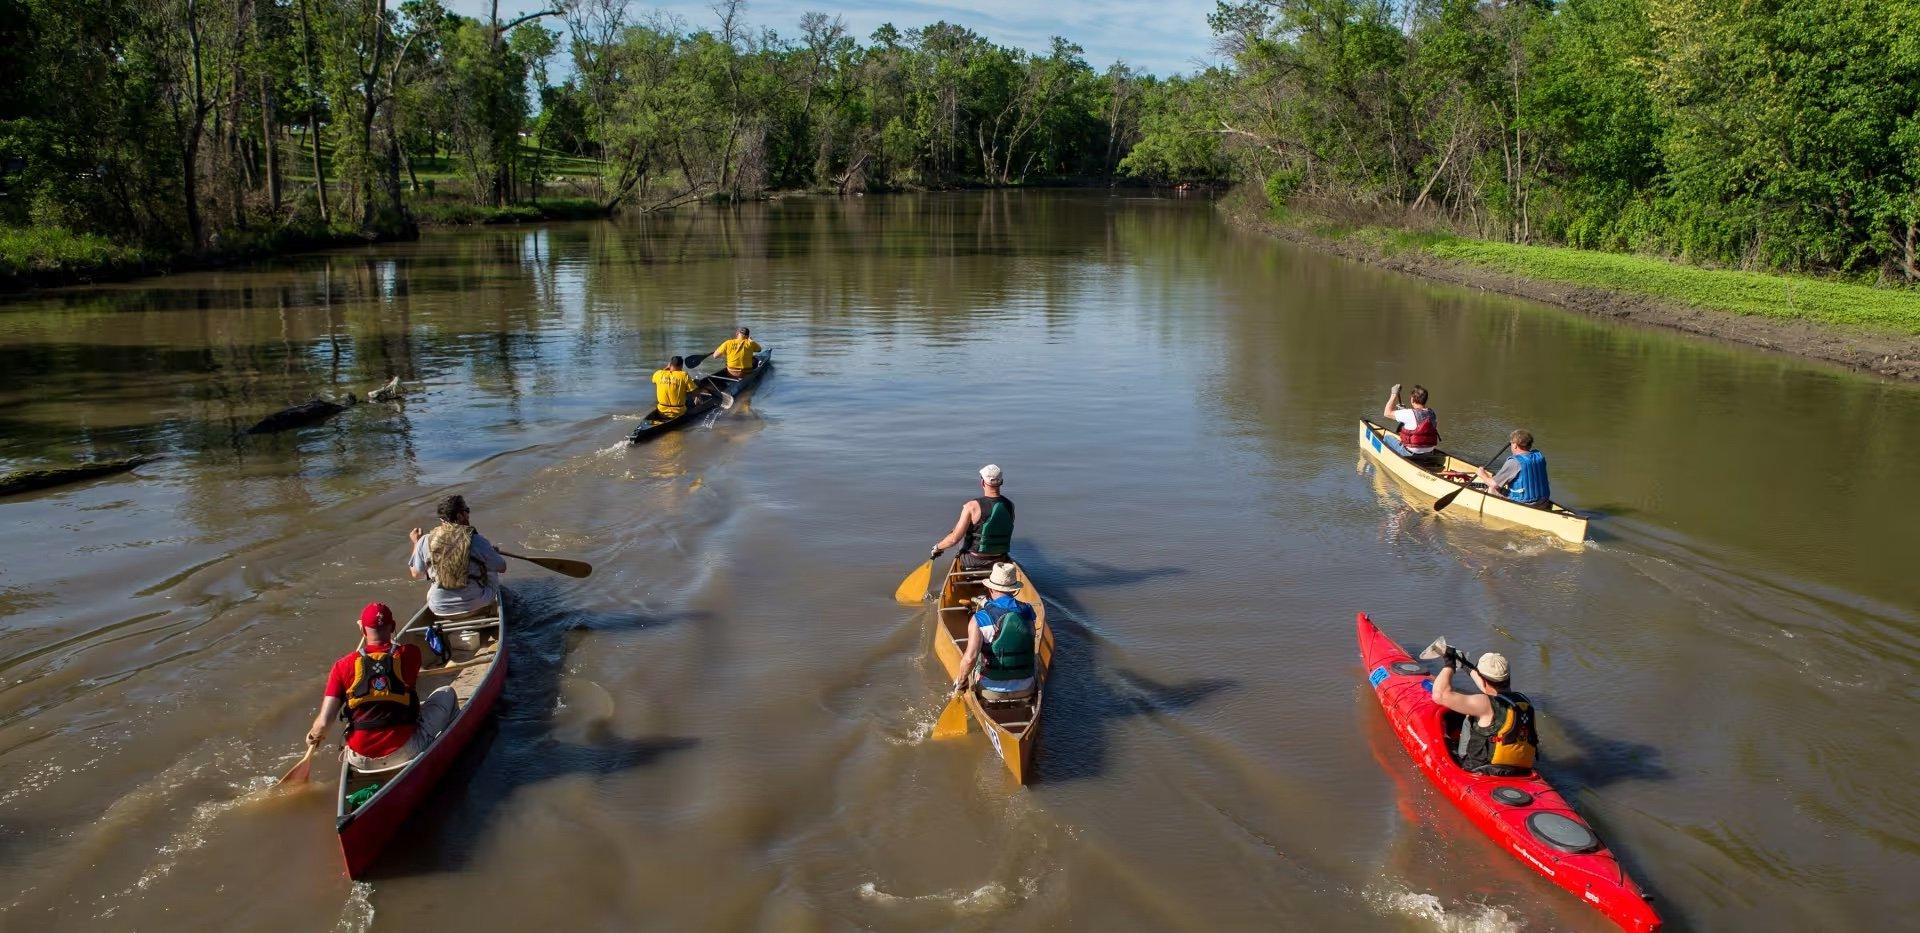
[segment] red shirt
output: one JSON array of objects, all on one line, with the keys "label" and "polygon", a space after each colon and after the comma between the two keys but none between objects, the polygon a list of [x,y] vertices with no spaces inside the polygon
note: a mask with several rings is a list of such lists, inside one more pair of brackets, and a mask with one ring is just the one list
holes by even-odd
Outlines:
[{"label": "red shirt", "polygon": [[[348,734],[346,745],[360,755],[370,758],[383,757],[400,749],[413,734],[416,726],[407,725],[381,729],[356,729]],[[324,696],[339,699],[343,704],[354,681],[356,664],[359,655],[357,651],[346,655],[335,662],[329,674]],[[401,676],[408,684],[416,684],[422,663],[419,647],[409,644],[400,644],[397,649]],[[368,645],[371,652],[375,646]]]}]

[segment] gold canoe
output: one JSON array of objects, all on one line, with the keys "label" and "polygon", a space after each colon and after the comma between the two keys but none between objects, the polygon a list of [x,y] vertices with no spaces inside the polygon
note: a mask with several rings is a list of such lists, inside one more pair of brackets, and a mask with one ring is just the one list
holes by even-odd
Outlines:
[{"label": "gold canoe", "polygon": [[[1045,606],[1029,575],[1021,568],[1022,589],[1016,598],[1035,607],[1036,687],[1031,697],[1003,702],[983,702],[978,689],[968,691],[965,702],[973,720],[979,724],[1017,782],[1025,785],[1030,779],[1039,736],[1044,696],[1055,642],[1047,622]],[[940,592],[934,635],[934,651],[950,683],[959,678],[961,660],[966,645],[975,597],[990,595],[983,585],[989,570],[962,571],[960,556],[951,561]]]},{"label": "gold canoe", "polygon": [[[1496,494],[1490,495],[1475,487],[1469,487],[1460,493],[1443,514],[1452,517],[1471,517],[1478,520],[1495,519],[1546,531],[1570,543],[1581,544],[1586,538],[1587,518],[1550,501],[1545,508],[1512,502]],[[1437,499],[1460,488],[1466,482],[1445,476],[1409,461],[1381,439],[1386,432],[1362,419],[1359,424],[1359,445],[1363,455],[1375,462],[1388,475],[1432,499]],[[1445,457],[1444,472],[1473,474],[1480,466],[1441,452]]]}]

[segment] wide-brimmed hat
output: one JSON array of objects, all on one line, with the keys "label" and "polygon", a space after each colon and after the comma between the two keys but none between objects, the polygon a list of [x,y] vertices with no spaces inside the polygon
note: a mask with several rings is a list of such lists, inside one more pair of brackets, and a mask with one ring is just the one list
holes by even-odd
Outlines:
[{"label": "wide-brimmed hat", "polygon": [[365,605],[360,616],[360,625],[364,628],[371,628],[383,625],[394,625],[394,617],[391,608],[384,603],[375,602]]},{"label": "wide-brimmed hat", "polygon": [[1494,681],[1506,681],[1509,677],[1510,669],[1508,660],[1502,655],[1496,652],[1488,652],[1481,655],[1475,665],[1483,678]]},{"label": "wide-brimmed hat", "polygon": [[979,474],[983,483],[993,486],[1000,486],[1003,481],[1003,471],[998,465],[989,464],[979,469]]},{"label": "wide-brimmed hat", "polygon": [[990,590],[1009,593],[1018,592],[1022,587],[1017,565],[1010,563],[995,563],[992,568],[990,575],[983,585]]}]

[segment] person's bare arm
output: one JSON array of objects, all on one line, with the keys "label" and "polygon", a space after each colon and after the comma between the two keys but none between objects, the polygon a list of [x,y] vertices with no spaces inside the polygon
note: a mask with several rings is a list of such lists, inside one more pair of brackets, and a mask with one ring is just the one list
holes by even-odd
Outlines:
[{"label": "person's bare arm", "polygon": [[314,720],[306,737],[308,744],[317,746],[324,738],[327,725],[337,717],[341,704],[341,699],[327,695],[323,700],[317,716]]},{"label": "person's bare arm", "polygon": [[978,520],[979,512],[977,503],[970,499],[961,509],[959,518],[951,532],[933,547],[936,552],[943,551],[961,542],[970,526]]},{"label": "person's bare arm", "polygon": [[1477,722],[1491,714],[1491,702],[1482,694],[1464,694],[1453,688],[1454,667],[1450,662],[1434,676],[1431,695],[1434,702],[1454,712],[1471,717]]},{"label": "person's bare arm", "polygon": [[421,528],[416,527],[409,530],[410,548],[407,568],[410,579],[417,580],[426,579],[426,574],[414,568],[412,564],[413,553],[424,534]]},{"label": "person's bare arm", "polygon": [[970,679],[982,645],[982,633],[976,619],[970,618],[968,639],[959,666],[961,672],[954,685],[955,691],[964,688]]}]

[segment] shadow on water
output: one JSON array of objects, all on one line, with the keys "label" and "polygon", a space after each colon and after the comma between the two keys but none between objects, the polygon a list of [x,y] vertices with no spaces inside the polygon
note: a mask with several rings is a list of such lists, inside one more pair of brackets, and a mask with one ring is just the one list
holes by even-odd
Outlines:
[{"label": "shadow on water", "polygon": [[650,765],[661,757],[696,746],[696,738],[672,736],[623,738],[602,729],[591,742],[575,743],[556,740],[554,717],[567,655],[575,632],[635,632],[704,619],[707,613],[691,612],[667,615],[579,610],[566,607],[560,582],[545,580],[513,587],[515,621],[508,632],[509,674],[493,718],[451,767],[424,808],[404,826],[375,871],[376,876],[393,877],[460,870],[468,864],[506,802],[524,788],[572,775],[607,776]]},{"label": "shadow on water", "polygon": [[1548,767],[1557,783],[1574,784],[1586,789],[1598,789],[1623,780],[1668,780],[1673,776],[1661,761],[1661,750],[1654,745],[1611,738],[1593,731],[1550,706],[1543,704],[1544,717],[1569,740],[1570,753],[1561,753],[1559,749],[1549,747],[1544,750]]},{"label": "shadow on water", "polygon": [[1045,718],[1036,765],[1040,782],[1051,783],[1100,776],[1105,770],[1111,747],[1110,734],[1113,722],[1137,716],[1174,714],[1194,706],[1214,694],[1237,685],[1237,680],[1202,678],[1166,684],[1136,671],[1115,670],[1105,677],[1098,656],[1100,624],[1076,597],[1090,588],[1125,586],[1187,572],[1177,567],[1129,567],[1078,559],[1056,561],[1042,549],[1023,545],[1017,558],[1034,576],[1048,608],[1048,621],[1055,638],[1052,674],[1047,682]]}]

